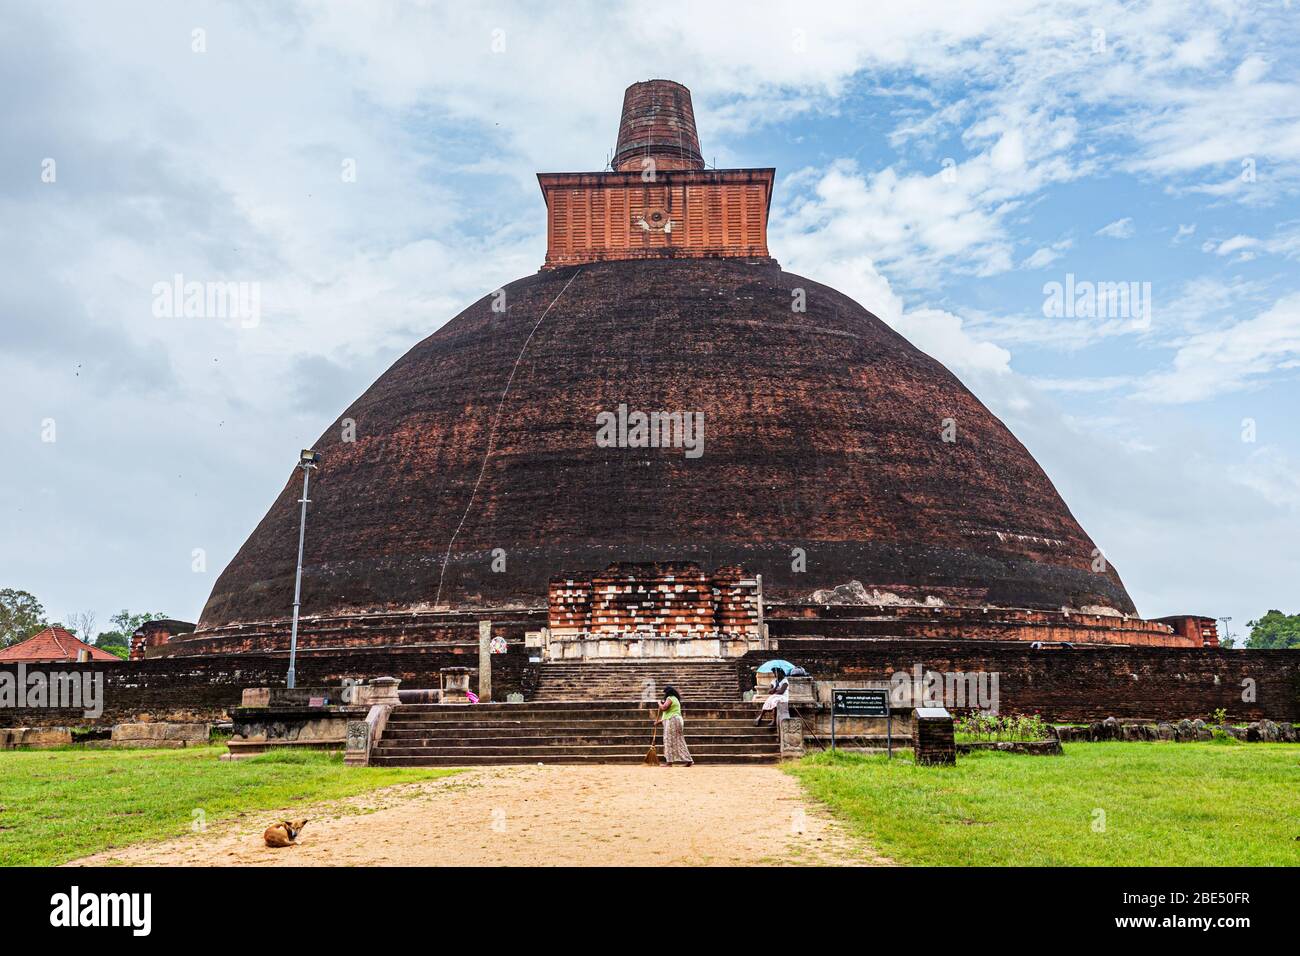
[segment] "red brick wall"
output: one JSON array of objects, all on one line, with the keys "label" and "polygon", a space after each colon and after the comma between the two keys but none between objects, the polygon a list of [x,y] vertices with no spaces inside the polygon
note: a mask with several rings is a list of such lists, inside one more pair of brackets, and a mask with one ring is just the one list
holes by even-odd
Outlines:
[{"label": "red brick wall", "polygon": [[767,219],[773,178],[773,170],[656,170],[653,181],[644,181],[640,173],[539,174],[548,209],[548,249],[543,269],[598,261],[683,256],[763,259],[769,256],[766,240]]},{"label": "red brick wall", "polygon": [[[98,719],[86,719],[80,711],[0,708],[0,726],[75,726],[106,725],[138,718],[220,720],[228,707],[239,705],[243,688],[261,686],[284,687],[287,667],[287,654],[260,654],[185,658],[165,658],[117,663],[92,662],[81,664],[54,665],[61,671],[100,672],[104,673],[104,714]],[[440,668],[456,665],[471,667],[471,687],[477,687],[478,642],[471,648],[313,651],[299,654],[296,665],[298,686],[340,685],[344,678],[367,679],[382,676],[396,676],[406,688],[438,688]],[[513,644],[505,655],[493,655],[493,693],[501,701],[511,692],[531,694],[537,683],[537,666],[529,662],[529,653],[521,646]],[[0,671],[16,672],[15,665],[0,665]]]},{"label": "red brick wall", "polygon": [[[1208,718],[1222,706],[1231,718],[1300,721],[1300,655],[1292,651],[1239,651],[1219,649],[1109,648],[1034,650],[1021,644],[941,641],[900,641],[840,642],[786,639],[773,652],[752,652],[741,659],[742,676],[766,659],[779,656],[808,669],[816,680],[888,681],[895,671],[911,671],[916,666],[942,672],[998,672],[1001,713],[1038,713],[1048,719],[1063,721],[1097,720],[1107,717],[1153,719]],[[1253,682],[1255,700],[1242,701],[1245,680]]]},{"label": "red brick wall", "polygon": [[735,565],[721,568],[711,575],[692,562],[635,563],[622,561],[589,578],[559,577],[550,582],[548,620],[553,633],[565,634],[588,633],[611,636],[651,632],[662,636],[723,633],[757,636],[760,612],[757,580]]}]

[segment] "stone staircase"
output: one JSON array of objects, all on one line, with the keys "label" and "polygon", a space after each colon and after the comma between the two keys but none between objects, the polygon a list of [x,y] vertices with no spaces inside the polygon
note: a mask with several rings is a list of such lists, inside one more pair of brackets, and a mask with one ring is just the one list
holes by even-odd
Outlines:
[{"label": "stone staircase", "polygon": [[589,660],[547,662],[541,666],[539,683],[534,699],[540,701],[640,701],[658,697],[666,685],[671,684],[677,689],[688,712],[695,701],[738,701],[742,698],[736,664],[723,661],[648,660],[628,661],[609,661]]},{"label": "stone staircase", "polygon": [[[402,705],[394,710],[370,759],[372,765],[469,767],[496,764],[548,763],[555,764],[640,764],[650,743],[652,726],[646,706],[633,700],[613,701],[544,700],[524,703]],[[738,700],[708,701],[690,697],[682,688],[687,743],[697,764],[773,763],[779,756],[778,733],[766,722],[760,728],[752,725],[759,707]],[[663,752],[661,731],[655,740],[661,757]]]}]

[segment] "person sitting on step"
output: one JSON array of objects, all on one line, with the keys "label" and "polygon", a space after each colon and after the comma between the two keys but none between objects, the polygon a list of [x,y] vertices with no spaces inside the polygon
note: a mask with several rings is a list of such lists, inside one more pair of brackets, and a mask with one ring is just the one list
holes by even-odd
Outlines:
[{"label": "person sitting on step", "polygon": [[773,668],[773,683],[769,694],[764,701],[762,709],[754,722],[755,727],[760,725],[769,711],[772,713],[771,722],[775,728],[777,721],[778,707],[789,700],[789,681],[783,669],[779,668]]}]

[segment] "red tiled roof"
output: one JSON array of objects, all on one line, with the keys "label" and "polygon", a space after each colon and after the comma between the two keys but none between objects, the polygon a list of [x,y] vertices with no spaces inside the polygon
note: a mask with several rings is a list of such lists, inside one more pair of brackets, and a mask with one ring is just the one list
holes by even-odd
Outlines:
[{"label": "red tiled roof", "polygon": [[61,627],[49,627],[24,641],[0,650],[0,661],[52,662],[56,661],[75,662],[80,651],[86,651],[88,660],[111,661],[120,661],[115,655],[81,641],[72,633]]}]

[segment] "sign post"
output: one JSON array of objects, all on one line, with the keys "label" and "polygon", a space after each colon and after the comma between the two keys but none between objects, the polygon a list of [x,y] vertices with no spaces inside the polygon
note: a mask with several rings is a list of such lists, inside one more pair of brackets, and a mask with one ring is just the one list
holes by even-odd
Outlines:
[{"label": "sign post", "polygon": [[892,759],[892,713],[889,703],[889,693],[887,689],[867,688],[850,688],[838,689],[832,688],[832,723],[831,750],[836,748],[836,722],[838,716],[879,718],[884,717],[887,721],[887,751],[889,759]]}]

